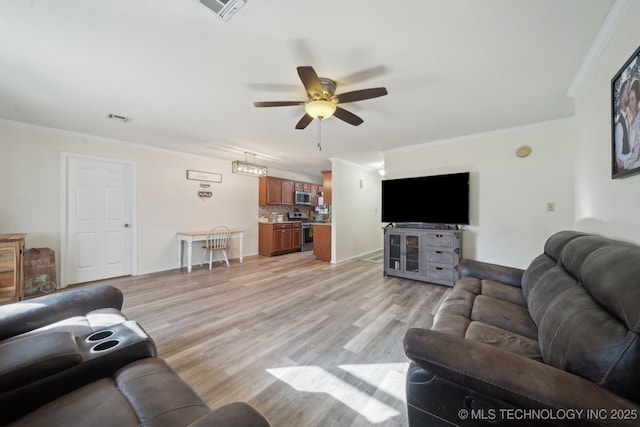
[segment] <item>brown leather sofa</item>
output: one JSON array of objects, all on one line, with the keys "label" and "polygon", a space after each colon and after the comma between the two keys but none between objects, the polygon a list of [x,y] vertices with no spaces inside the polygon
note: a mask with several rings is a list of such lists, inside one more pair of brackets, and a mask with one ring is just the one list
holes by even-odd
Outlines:
[{"label": "brown leather sofa", "polygon": [[0,425],[33,426],[63,425],[68,426],[197,426],[204,425],[268,427],[270,423],[256,410],[246,403],[236,402],[212,411],[197,395],[165,362],[156,357],[156,346],[151,338],[135,321],[129,320],[120,312],[123,300],[122,292],[115,287],[103,285],[56,293],[0,307]]},{"label": "brown leather sofa", "polygon": [[640,425],[640,246],[568,230],[551,235],[545,244],[544,253],[535,258],[526,270],[468,260],[461,262],[461,278],[442,303],[430,328],[411,328],[404,336],[405,355],[411,360],[406,381],[409,426],[546,425]]}]

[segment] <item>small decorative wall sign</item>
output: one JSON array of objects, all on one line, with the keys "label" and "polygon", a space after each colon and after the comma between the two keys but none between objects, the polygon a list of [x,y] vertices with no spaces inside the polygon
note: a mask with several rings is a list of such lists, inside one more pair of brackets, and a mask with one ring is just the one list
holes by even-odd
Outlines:
[{"label": "small decorative wall sign", "polygon": [[190,180],[205,181],[218,183],[222,183],[222,174],[209,172],[200,171],[192,170],[187,170],[187,179]]}]

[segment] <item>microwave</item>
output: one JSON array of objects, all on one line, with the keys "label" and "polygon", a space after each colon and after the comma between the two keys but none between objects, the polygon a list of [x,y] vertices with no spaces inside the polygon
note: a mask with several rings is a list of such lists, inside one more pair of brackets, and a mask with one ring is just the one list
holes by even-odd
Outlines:
[{"label": "microwave", "polygon": [[311,205],[311,194],[310,192],[300,191],[295,191],[295,195],[294,204],[299,205]]}]

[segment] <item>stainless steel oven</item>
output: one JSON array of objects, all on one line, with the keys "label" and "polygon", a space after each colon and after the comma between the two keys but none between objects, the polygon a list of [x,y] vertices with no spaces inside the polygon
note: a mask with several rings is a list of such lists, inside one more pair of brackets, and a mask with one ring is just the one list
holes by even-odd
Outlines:
[{"label": "stainless steel oven", "polygon": [[301,246],[303,251],[313,250],[313,227],[311,223],[304,220],[301,225]]},{"label": "stainless steel oven", "polygon": [[311,222],[307,220],[307,215],[302,212],[291,212],[287,214],[287,219],[290,221],[300,221],[301,225],[301,251],[313,250],[313,228]]}]

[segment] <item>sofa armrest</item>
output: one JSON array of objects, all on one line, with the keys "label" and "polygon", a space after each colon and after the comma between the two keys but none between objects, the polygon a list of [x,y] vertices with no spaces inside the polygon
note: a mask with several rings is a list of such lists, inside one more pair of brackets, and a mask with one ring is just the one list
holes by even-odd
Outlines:
[{"label": "sofa armrest", "polygon": [[[628,410],[640,418],[640,406],[613,393],[581,377],[529,358],[483,343],[436,331],[413,328],[406,331],[403,341],[405,352],[408,358],[428,371],[457,384],[518,407],[535,409],[550,408],[555,409],[596,410]],[[637,425],[637,418],[629,421],[629,425]]]},{"label": "sofa armrest", "polygon": [[460,277],[473,277],[486,280],[491,280],[515,286],[520,287],[521,280],[524,270],[522,269],[484,262],[468,259],[463,259],[459,265]]},{"label": "sofa armrest", "polygon": [[117,288],[110,285],[102,285],[93,287],[83,288],[54,293],[10,304],[0,306],[0,341],[47,325],[71,317],[85,314],[93,310],[104,308],[113,308],[121,310],[123,302],[123,293]]},{"label": "sofa armrest", "polygon": [[20,387],[24,385],[40,379],[60,372],[80,363],[82,358],[74,337],[72,333],[68,332],[57,331],[26,337],[0,345],[0,394]]}]

